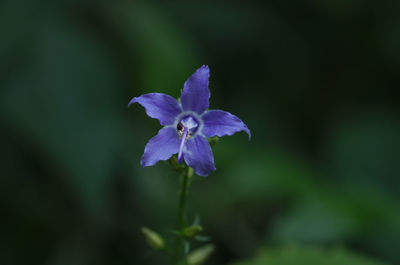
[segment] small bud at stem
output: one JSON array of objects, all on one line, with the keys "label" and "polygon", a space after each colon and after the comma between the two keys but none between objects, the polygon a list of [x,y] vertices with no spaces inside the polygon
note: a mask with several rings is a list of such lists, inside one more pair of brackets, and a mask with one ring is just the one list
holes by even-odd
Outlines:
[{"label": "small bud at stem", "polygon": [[193,226],[188,226],[190,227],[185,228],[183,232],[184,236],[188,237],[192,237],[198,234],[198,233],[202,231],[202,227],[199,225],[191,225]]},{"label": "small bud at stem", "polygon": [[157,233],[154,231],[146,227],[142,227],[141,231],[144,235],[147,241],[152,248],[159,250],[164,249],[165,246],[163,238]]},{"label": "small bud at stem", "polygon": [[211,255],[215,248],[214,245],[210,244],[197,249],[190,253],[189,254],[187,257],[187,264],[190,265],[199,265],[206,261],[207,258]]}]

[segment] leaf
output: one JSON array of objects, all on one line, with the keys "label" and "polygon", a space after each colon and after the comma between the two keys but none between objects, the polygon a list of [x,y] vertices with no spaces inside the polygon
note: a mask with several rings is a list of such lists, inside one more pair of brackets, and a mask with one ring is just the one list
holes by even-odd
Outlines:
[{"label": "leaf", "polygon": [[191,225],[200,225],[200,215],[198,214],[196,214],[194,220],[193,219],[193,224]]},{"label": "leaf", "polygon": [[184,240],[184,252],[186,256],[190,251],[190,242],[188,240]]},{"label": "leaf", "polygon": [[207,242],[211,241],[211,237],[207,236],[202,236],[198,235],[194,237],[194,239],[200,242]]}]

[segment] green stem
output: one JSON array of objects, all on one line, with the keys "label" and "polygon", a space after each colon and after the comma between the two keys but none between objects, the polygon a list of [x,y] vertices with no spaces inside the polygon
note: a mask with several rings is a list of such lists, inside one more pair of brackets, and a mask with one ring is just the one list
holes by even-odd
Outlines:
[{"label": "green stem", "polygon": [[189,178],[188,174],[185,174],[182,182],[182,186],[180,196],[178,213],[178,217],[177,224],[178,230],[182,230],[184,225],[184,215],[186,203],[186,199],[188,190],[189,182]]},{"label": "green stem", "polygon": [[[177,224],[177,230],[181,232],[184,228],[185,211],[186,201],[188,190],[190,183],[190,178],[192,177],[193,173],[193,169],[189,167],[183,176],[183,177],[180,194],[179,203],[178,213]],[[183,247],[183,240],[181,236],[178,236],[175,242],[173,251],[172,256],[172,264],[176,264],[179,259],[180,253]]]}]

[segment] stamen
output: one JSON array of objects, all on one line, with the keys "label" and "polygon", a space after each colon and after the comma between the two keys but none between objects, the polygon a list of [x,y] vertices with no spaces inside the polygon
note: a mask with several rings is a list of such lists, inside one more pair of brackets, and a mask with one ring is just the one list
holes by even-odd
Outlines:
[{"label": "stamen", "polygon": [[184,127],[183,135],[182,136],[180,145],[178,155],[178,159],[177,157],[178,163],[181,163],[183,156],[183,150],[185,142],[186,142],[189,129],[186,127]]}]

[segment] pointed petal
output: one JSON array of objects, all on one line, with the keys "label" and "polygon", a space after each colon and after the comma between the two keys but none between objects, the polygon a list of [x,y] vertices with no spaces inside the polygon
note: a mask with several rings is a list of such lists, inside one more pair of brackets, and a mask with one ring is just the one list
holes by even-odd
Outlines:
[{"label": "pointed petal", "polygon": [[208,137],[217,136],[219,137],[227,135],[232,135],[237,132],[244,131],[251,137],[250,131],[246,125],[237,117],[231,113],[220,110],[211,110],[206,112],[202,117],[204,124],[202,131],[203,134]]},{"label": "pointed petal", "polygon": [[155,164],[161,160],[167,160],[174,154],[178,153],[180,142],[180,140],[175,128],[169,127],[164,127],[159,131],[157,135],[150,139],[145,148],[144,153],[141,160],[141,164],[143,167],[147,166],[151,166]]},{"label": "pointed petal", "polygon": [[148,93],[150,94],[145,94],[138,97],[135,97],[129,102],[128,107],[134,103],[138,103],[144,107],[147,115],[151,117],[159,120],[161,125],[169,125],[174,123],[175,119],[182,111],[177,100],[171,96],[161,93]]},{"label": "pointed petal", "polygon": [[186,144],[186,150],[184,153],[184,159],[187,165],[193,168],[197,175],[202,176],[208,176],[210,172],[216,170],[214,163],[214,159],[212,151],[210,146],[207,140],[203,137],[198,135],[198,136],[188,140]]},{"label": "pointed petal", "polygon": [[203,113],[208,107],[209,105],[210,92],[208,87],[209,79],[209,70],[208,66],[203,65],[203,66],[196,70],[194,74],[186,80],[181,97],[182,106],[184,110],[189,110],[197,112],[199,114]]}]

